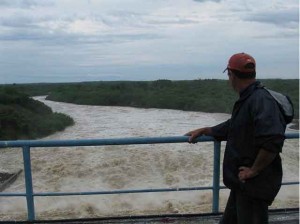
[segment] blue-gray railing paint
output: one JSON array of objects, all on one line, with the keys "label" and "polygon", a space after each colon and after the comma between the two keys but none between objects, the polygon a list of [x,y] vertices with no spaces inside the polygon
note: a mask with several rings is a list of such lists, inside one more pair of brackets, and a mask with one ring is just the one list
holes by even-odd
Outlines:
[{"label": "blue-gray railing paint", "polygon": [[[34,147],[62,147],[85,146],[89,146],[112,145],[127,145],[146,144],[150,144],[173,143],[181,143],[188,142],[188,136],[173,136],[171,137],[152,137],[148,138],[144,137],[136,138],[126,138],[104,139],[98,139],[76,140],[51,140],[47,141],[39,140],[28,140],[6,141],[0,141],[0,148],[6,147],[21,147],[25,146]],[[214,138],[207,136],[203,136],[194,141],[197,142],[214,141]]]},{"label": "blue-gray railing paint", "polygon": [[217,213],[219,210],[219,199],[220,181],[220,160],[221,146],[221,142],[214,141],[214,162],[213,181],[213,202],[212,211],[213,213]]},{"label": "blue-gray railing paint", "polygon": [[24,166],[25,178],[26,194],[28,213],[28,220],[32,221],[35,219],[35,215],[33,189],[32,181],[31,168],[30,148],[29,146],[28,146],[23,146],[23,156]]},{"label": "blue-gray railing paint", "polygon": [[[34,196],[60,196],[83,195],[106,194],[142,193],[149,192],[187,191],[196,190],[213,190],[213,201],[212,212],[214,213],[219,212],[219,190],[225,188],[224,186],[220,186],[220,155],[221,143],[211,137],[205,136],[198,137],[195,142],[199,142],[214,141],[214,162],[213,187],[200,187],[178,188],[149,189],[108,191],[90,192],[63,192],[35,193],[33,192],[31,171],[30,147],[46,147],[81,146],[120,145],[143,144],[179,143],[188,142],[188,136],[174,136],[172,137],[163,137],[141,138],[131,138],[109,139],[72,140],[54,140],[48,141],[30,140],[8,141],[0,141],[0,148],[15,147],[22,147],[23,151],[23,155],[25,176],[26,193],[0,193],[0,196],[12,196],[14,197],[25,196],[27,201],[28,221],[35,221]],[[287,133],[285,138],[290,139],[299,138],[299,133]],[[282,184],[285,185],[299,184],[299,182],[290,182]]]}]

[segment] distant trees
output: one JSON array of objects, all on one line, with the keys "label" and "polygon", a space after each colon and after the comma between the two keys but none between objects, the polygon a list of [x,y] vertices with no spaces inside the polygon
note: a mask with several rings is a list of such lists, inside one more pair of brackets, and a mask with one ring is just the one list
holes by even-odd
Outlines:
[{"label": "distant trees", "polygon": [[27,95],[18,91],[15,86],[0,86],[0,140],[25,139],[33,139],[43,137],[53,133],[57,131],[61,131],[67,126],[71,125],[74,123],[73,119],[66,115],[59,113],[53,113],[51,108],[40,102],[32,99]]},{"label": "distant trees", "polygon": [[[71,83],[45,84],[17,85],[13,87],[22,92],[32,95],[48,95],[47,99],[57,101],[88,105],[132,106],[132,107],[155,108],[177,109],[181,110],[194,111],[231,113],[232,107],[238,96],[234,93],[226,80],[209,79],[203,80],[190,80],[174,81],[164,79],[153,81],[117,81],[95,82]],[[267,79],[269,80],[261,80],[264,85],[273,90],[278,91],[290,96],[294,104],[296,118],[299,118],[299,80]]]},{"label": "distant trees", "polygon": [[[33,139],[46,136],[56,131],[60,131],[74,122],[70,117],[60,113],[53,113],[51,109],[42,103],[31,98],[28,96],[44,95],[48,95],[47,99],[56,101],[67,102],[78,104],[89,105],[128,106],[134,107],[176,109],[188,111],[218,112],[225,113],[231,113],[232,107],[235,101],[238,97],[230,88],[226,80],[206,80],[174,81],[168,80],[146,81],[123,81],[101,82],[71,83],[43,84],[24,84],[0,85],[0,139]],[[299,119],[299,80],[288,80],[275,79],[261,81],[270,89],[286,94],[292,99],[295,109],[295,117]]]}]

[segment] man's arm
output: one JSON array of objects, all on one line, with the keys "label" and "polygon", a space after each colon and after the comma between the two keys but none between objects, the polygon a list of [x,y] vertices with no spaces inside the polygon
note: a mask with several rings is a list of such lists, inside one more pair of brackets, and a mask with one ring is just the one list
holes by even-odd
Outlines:
[{"label": "man's arm", "polygon": [[212,136],[218,140],[220,141],[228,139],[227,138],[227,136],[230,123],[230,119],[213,127],[206,127],[197,129],[189,132],[184,135],[190,136],[189,141],[191,143],[193,143],[196,138],[202,135]]},{"label": "man's arm", "polygon": [[211,136],[212,134],[212,132],[211,127],[203,127],[205,128],[200,128],[189,132],[184,135],[189,136],[191,137],[189,137],[189,141],[190,143],[194,142],[194,140],[198,137],[202,135],[206,135]]},{"label": "man's arm", "polygon": [[246,180],[254,177],[257,175],[264,169],[273,161],[277,154],[278,153],[271,152],[264,149],[261,149],[258,154],[252,167],[240,167],[238,176],[240,181],[244,182]]}]

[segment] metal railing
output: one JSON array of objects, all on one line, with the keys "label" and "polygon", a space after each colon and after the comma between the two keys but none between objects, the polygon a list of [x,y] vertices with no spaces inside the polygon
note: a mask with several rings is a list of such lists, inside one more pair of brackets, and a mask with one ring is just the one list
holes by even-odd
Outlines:
[{"label": "metal railing", "polygon": [[[195,187],[171,188],[145,189],[123,190],[90,192],[43,192],[35,193],[33,189],[31,169],[30,148],[35,147],[63,147],[86,146],[122,145],[151,144],[176,143],[183,143],[188,142],[188,136],[174,136],[172,137],[163,137],[141,138],[130,138],[108,139],[78,140],[52,140],[48,141],[32,140],[4,141],[0,141],[0,148],[22,148],[23,152],[23,156],[25,180],[26,192],[24,193],[0,193],[0,197],[26,197],[27,207],[28,221],[35,221],[35,214],[34,197],[39,196],[64,196],[106,194],[123,194],[134,193],[157,192],[183,191],[206,190],[212,190],[213,194],[212,203],[212,213],[219,213],[219,190],[225,188],[224,186],[220,186],[220,162],[221,142],[215,140],[214,138],[206,136],[202,136],[196,139],[196,142],[214,142],[213,181],[213,186]],[[286,133],[286,139],[294,139],[299,138],[299,133]],[[286,182],[282,185],[292,185],[299,184],[299,180],[295,182]]]}]

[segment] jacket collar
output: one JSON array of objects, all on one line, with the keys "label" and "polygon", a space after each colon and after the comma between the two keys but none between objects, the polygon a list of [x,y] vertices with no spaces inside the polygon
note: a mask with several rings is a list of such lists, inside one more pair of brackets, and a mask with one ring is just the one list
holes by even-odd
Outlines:
[{"label": "jacket collar", "polygon": [[240,91],[240,97],[238,101],[239,102],[244,100],[250,96],[260,85],[261,87],[261,83],[258,81],[256,81],[254,82],[244,89]]}]

